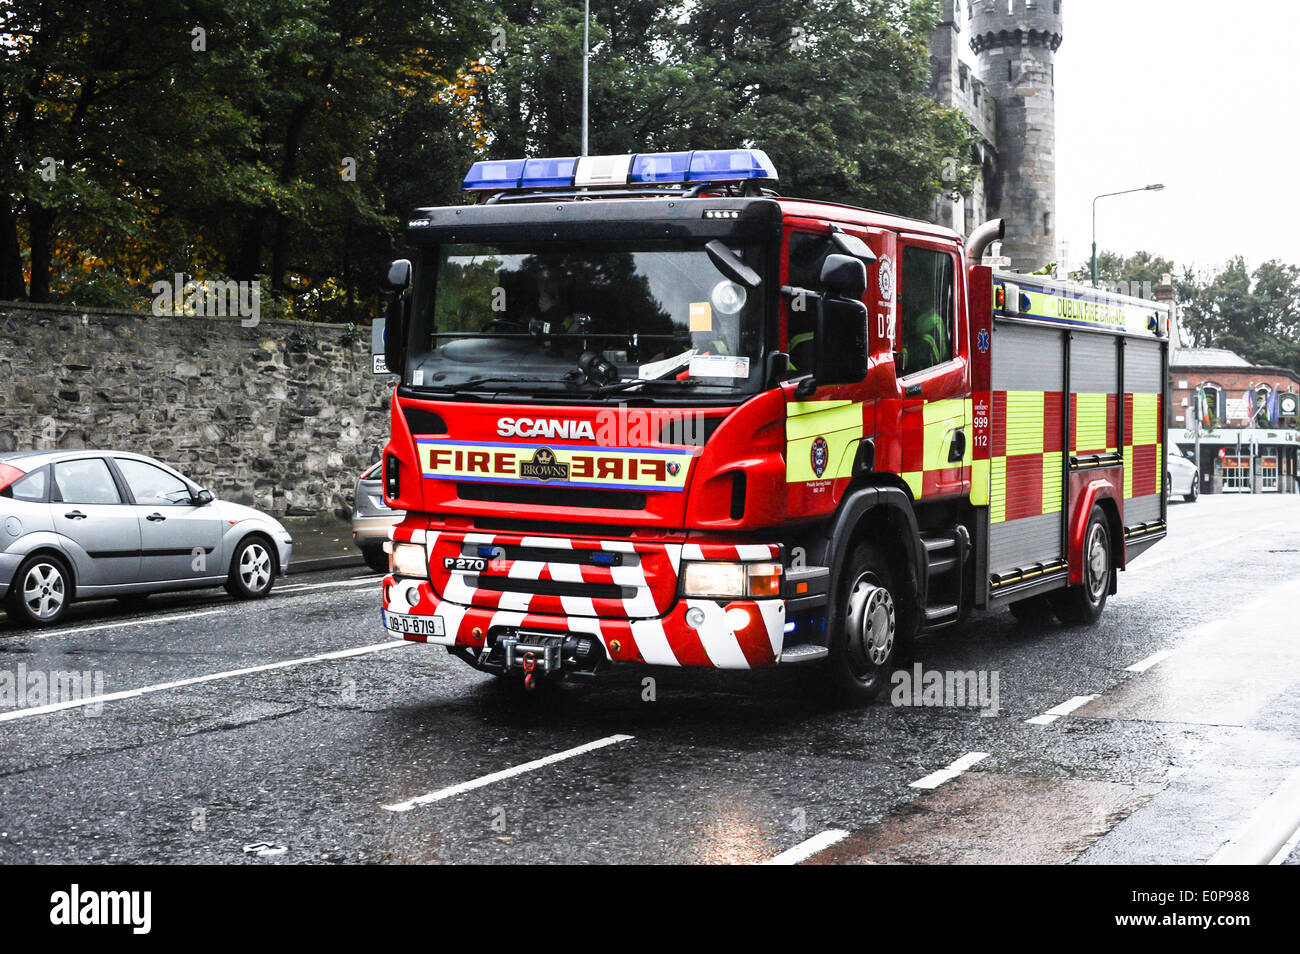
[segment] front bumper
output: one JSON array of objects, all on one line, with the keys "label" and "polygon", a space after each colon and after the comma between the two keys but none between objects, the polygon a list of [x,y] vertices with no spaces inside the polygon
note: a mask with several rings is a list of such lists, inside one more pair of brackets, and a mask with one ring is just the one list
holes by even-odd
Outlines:
[{"label": "front bumper", "polygon": [[597,637],[610,661],[665,666],[713,668],[736,670],[766,668],[779,664],[784,637],[786,612],[784,600],[735,600],[724,603],[703,599],[679,599],[664,616],[645,619],[618,619],[525,612],[462,605],[437,597],[428,581],[389,577],[383,582],[384,610],[389,613],[417,615],[434,619],[435,635],[402,635],[405,639],[456,648],[479,649],[517,631],[549,635],[584,635]]}]

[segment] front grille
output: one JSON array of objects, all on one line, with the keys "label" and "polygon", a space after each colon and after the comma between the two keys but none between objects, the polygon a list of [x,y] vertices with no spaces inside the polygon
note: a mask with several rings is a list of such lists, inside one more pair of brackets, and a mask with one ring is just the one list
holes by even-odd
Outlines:
[{"label": "front grille", "polygon": [[588,597],[596,599],[630,599],[636,596],[635,588],[610,583],[576,582],[524,579],[509,577],[479,575],[466,577],[466,584],[484,591],[521,593],[550,596]]},{"label": "front grille", "polygon": [[542,506],[596,509],[645,510],[647,499],[644,493],[589,489],[533,487],[467,482],[457,483],[457,495],[463,500]]},{"label": "front grille", "polygon": [[518,517],[492,517],[477,515],[471,518],[475,530],[488,531],[554,535],[568,537],[586,537],[599,539],[626,538],[631,536],[637,528],[621,525],[591,524],[572,522],[559,522],[543,518],[535,520]]}]

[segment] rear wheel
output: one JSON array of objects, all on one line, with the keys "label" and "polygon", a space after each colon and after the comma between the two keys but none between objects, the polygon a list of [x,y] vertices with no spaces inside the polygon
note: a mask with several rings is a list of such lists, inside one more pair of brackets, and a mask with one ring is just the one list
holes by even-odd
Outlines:
[{"label": "rear wheel", "polygon": [[238,599],[255,599],[264,597],[271,591],[276,574],[274,561],[267,541],[259,537],[251,537],[243,540],[236,548],[232,559],[228,578],[225,586],[230,595]]},{"label": "rear wheel", "polygon": [[71,600],[71,579],[65,565],[57,558],[43,554],[35,554],[21,564],[13,582],[8,601],[9,612],[20,623],[37,626],[53,625],[63,617]]},{"label": "rear wheel", "polygon": [[840,624],[837,632],[832,633],[826,675],[839,697],[864,704],[877,697],[889,681],[896,660],[901,657],[910,637],[905,613],[900,613],[898,590],[887,562],[879,551],[868,545],[859,545],[848,560],[843,585],[840,591]]},{"label": "rear wheel", "polygon": [[1074,625],[1090,625],[1100,618],[1108,596],[1113,570],[1110,532],[1106,516],[1100,507],[1093,507],[1085,530],[1082,554],[1083,564],[1083,583],[1053,592],[1050,596],[1052,606],[1058,618],[1064,623]]},{"label": "rear wheel", "polygon": [[1200,484],[1199,472],[1193,475],[1190,492],[1183,497],[1188,502],[1196,502],[1199,496],[1199,482]]}]

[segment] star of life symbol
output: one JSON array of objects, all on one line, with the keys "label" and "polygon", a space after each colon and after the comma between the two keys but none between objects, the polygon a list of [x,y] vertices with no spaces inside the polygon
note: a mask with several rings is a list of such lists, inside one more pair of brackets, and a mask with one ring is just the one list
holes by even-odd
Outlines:
[{"label": "star of life symbol", "polygon": [[977,345],[980,353],[987,353],[990,345],[990,336],[987,329],[981,329],[978,334],[977,339]]}]

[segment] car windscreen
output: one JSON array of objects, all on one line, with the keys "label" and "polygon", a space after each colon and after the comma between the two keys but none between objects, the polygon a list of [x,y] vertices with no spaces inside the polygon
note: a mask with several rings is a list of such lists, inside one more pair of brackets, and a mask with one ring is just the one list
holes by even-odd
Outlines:
[{"label": "car windscreen", "polygon": [[[449,389],[481,387],[495,391],[579,391],[610,385],[634,393],[741,393],[755,390],[761,378],[763,335],[762,289],[748,288],[724,275],[700,242],[640,241],[615,243],[451,244],[426,249],[418,262],[411,335],[404,383],[411,387]],[[759,246],[728,244],[733,254],[757,273],[763,272]],[[599,376],[591,374],[592,355],[606,362]]]}]

